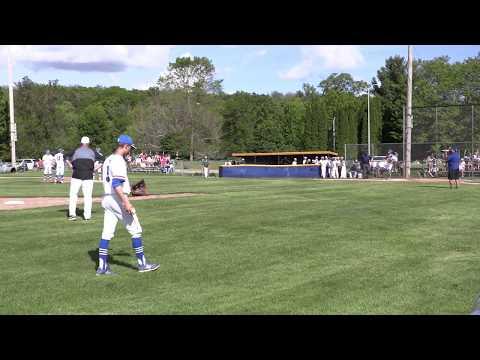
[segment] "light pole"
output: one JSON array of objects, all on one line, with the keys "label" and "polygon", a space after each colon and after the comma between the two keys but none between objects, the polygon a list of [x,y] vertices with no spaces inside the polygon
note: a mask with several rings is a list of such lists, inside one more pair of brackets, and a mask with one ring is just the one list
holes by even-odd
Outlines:
[{"label": "light pole", "polygon": [[10,128],[10,133],[11,153],[11,157],[12,167],[15,168],[16,164],[16,154],[15,143],[17,139],[16,125],[14,119],[14,109],[13,86],[13,66],[10,54],[10,48],[8,54],[8,66],[9,88],[9,106]]},{"label": "light pole", "polygon": [[367,114],[368,140],[368,155],[371,155],[371,141],[370,118],[370,85],[367,89]]},{"label": "light pole", "polygon": [[333,130],[332,128],[333,132],[333,149],[335,152],[335,147],[336,143],[335,145],[336,138],[335,123],[335,115],[333,118]]},{"label": "light pole", "polygon": [[407,97],[406,130],[406,138],[405,175],[406,179],[410,177],[411,161],[411,143],[412,121],[412,86],[413,64],[413,50],[410,44],[408,47],[408,62],[407,85]]}]

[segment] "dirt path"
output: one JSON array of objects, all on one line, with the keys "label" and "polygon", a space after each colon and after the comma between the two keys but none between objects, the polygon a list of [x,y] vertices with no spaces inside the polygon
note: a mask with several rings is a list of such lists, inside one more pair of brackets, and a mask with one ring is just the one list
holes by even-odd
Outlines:
[{"label": "dirt path", "polygon": [[[68,205],[69,198],[65,197],[36,197],[14,198],[0,197],[0,210],[16,210],[38,208],[55,206]],[[157,199],[170,199],[203,195],[199,193],[174,193],[176,194],[152,195],[137,197],[131,197],[130,200],[135,201]],[[92,199],[94,203],[100,203],[102,199],[101,197],[96,197]],[[78,198],[78,204],[83,204],[83,198]]]}]

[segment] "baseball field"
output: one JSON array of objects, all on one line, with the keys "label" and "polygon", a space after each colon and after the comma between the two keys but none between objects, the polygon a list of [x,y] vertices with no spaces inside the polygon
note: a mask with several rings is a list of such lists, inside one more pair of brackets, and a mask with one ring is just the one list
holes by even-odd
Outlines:
[{"label": "baseball field", "polygon": [[[2,251],[0,266],[0,314],[469,314],[480,289],[480,233],[478,204],[480,199],[480,186],[466,185],[451,191],[445,183],[356,182],[352,181],[232,179],[150,175],[144,177],[152,194],[194,193],[198,196],[138,201],[134,203],[144,230],[144,242],[147,259],[162,264],[159,271],[141,274],[135,270],[136,261],[127,232],[119,227],[110,247],[110,262],[116,277],[96,277],[97,249],[104,214],[99,203],[94,203],[92,222],[68,222],[65,206],[0,211],[0,232]],[[0,197],[20,198],[25,197],[68,197],[68,184],[44,184],[35,172],[0,177]],[[95,183],[94,196],[101,196],[101,183]],[[135,175],[130,181],[140,180],[141,176]]]}]

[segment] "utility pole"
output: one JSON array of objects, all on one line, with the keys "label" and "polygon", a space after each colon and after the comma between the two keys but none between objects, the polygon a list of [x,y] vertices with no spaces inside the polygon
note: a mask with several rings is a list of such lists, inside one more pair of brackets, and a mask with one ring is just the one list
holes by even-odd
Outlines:
[{"label": "utility pole", "polygon": [[370,125],[370,89],[368,86],[367,91],[367,114],[368,132],[368,155],[371,155],[371,144]]},{"label": "utility pole", "polygon": [[335,125],[335,115],[333,118],[333,149],[335,152],[335,148],[336,144],[335,142],[336,138]]},{"label": "utility pole", "polygon": [[407,95],[407,106],[406,129],[406,159],[405,174],[406,178],[410,178],[411,160],[411,144],[412,122],[412,84],[413,62],[413,50],[411,44],[408,47],[408,62]]},{"label": "utility pole", "polygon": [[15,143],[17,139],[16,125],[14,119],[14,109],[13,86],[13,66],[10,54],[10,50],[8,53],[8,66],[9,88],[9,106],[10,128],[10,137],[11,153],[11,157],[12,167],[16,167],[16,154]]}]

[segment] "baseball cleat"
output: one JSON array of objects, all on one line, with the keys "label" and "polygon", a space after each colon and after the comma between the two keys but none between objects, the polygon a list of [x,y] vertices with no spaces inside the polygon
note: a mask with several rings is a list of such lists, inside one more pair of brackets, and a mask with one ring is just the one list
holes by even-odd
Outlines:
[{"label": "baseball cleat", "polygon": [[69,221],[73,221],[77,220],[76,216],[69,216],[68,219]]},{"label": "baseball cleat", "polygon": [[153,271],[157,270],[160,266],[159,264],[144,264],[146,265],[142,265],[138,266],[138,271],[141,272],[146,272]]},{"label": "baseball cleat", "polygon": [[116,274],[112,272],[109,266],[108,265],[106,269],[102,269],[98,268],[96,272],[96,276],[101,276],[116,275]]}]

